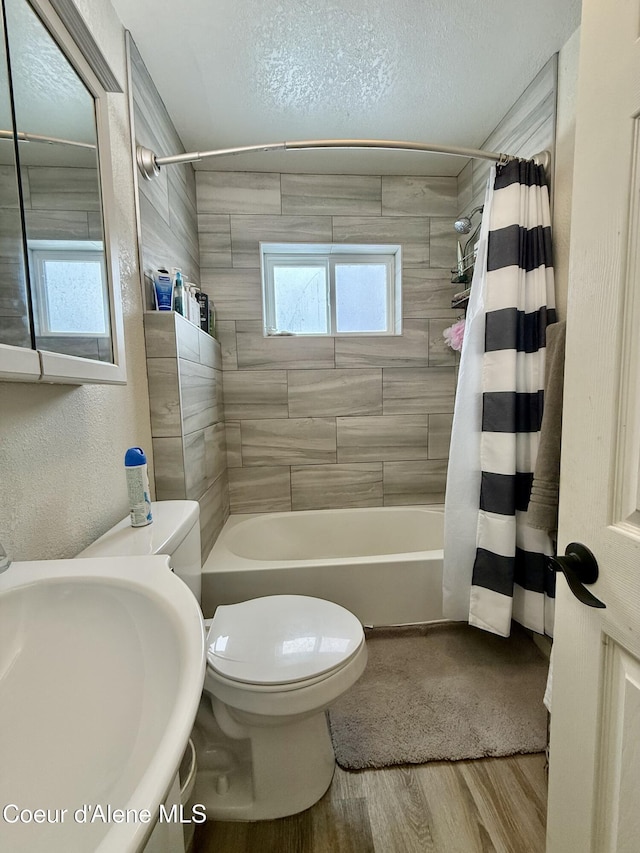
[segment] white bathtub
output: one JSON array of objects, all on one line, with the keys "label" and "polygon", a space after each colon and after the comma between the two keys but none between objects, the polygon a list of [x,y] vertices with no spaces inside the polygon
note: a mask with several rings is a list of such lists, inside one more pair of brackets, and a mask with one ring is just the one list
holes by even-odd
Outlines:
[{"label": "white bathtub", "polygon": [[314,596],[333,601],[349,609],[366,625],[391,625],[434,621],[442,618],[443,511],[441,507],[391,507],[274,513],[230,516],[203,567],[202,594],[204,616],[211,616],[218,605],[235,603],[251,598],[275,594],[297,594]]}]

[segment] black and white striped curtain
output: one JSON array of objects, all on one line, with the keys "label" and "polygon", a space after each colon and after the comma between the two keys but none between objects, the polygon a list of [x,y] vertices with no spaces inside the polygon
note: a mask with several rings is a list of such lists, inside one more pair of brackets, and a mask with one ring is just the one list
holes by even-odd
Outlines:
[{"label": "black and white striped curtain", "polygon": [[537,453],[544,402],[546,326],[555,321],[554,279],[552,265],[549,196],[543,168],[529,161],[513,161],[497,170],[489,216],[484,295],[484,348],[481,371],[480,488],[475,557],[472,570],[469,623],[507,637],[512,618],[535,631],[551,633],[552,610],[548,597],[553,595],[553,580],[546,555],[553,554],[553,543],[546,532],[527,526],[527,513]]}]

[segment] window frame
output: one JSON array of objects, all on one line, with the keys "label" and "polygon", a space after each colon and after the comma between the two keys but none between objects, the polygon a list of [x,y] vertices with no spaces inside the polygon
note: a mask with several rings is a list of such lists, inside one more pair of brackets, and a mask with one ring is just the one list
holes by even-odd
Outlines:
[{"label": "window frame", "polygon": [[[365,337],[396,336],[402,334],[402,288],[401,277],[402,263],[401,246],[397,244],[324,244],[292,243],[260,243],[261,283],[263,303],[263,333],[265,337],[291,335],[303,337]],[[326,276],[327,288],[326,312],[327,332],[290,332],[276,327],[275,294],[273,271],[275,266],[301,267],[306,265],[324,267]],[[387,329],[374,331],[338,331],[335,276],[335,266],[349,263],[356,264],[375,263],[386,267],[386,293]]]},{"label": "window frame", "polygon": [[[29,266],[32,284],[37,296],[35,303],[39,309],[33,313],[37,337],[61,337],[94,338],[106,339],[111,337],[110,303],[106,264],[101,244],[94,241],[28,241],[28,250]],[[46,280],[43,269],[47,261],[78,261],[96,261],[100,264],[102,282],[103,312],[106,328],[105,332],[69,331],[52,330],[50,322]]]}]

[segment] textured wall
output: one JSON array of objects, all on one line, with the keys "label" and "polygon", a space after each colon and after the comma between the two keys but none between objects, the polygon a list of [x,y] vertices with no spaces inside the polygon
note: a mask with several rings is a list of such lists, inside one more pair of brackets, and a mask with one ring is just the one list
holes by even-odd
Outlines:
[{"label": "textured wall", "polygon": [[[131,445],[142,445],[151,455],[151,442],[136,235],[127,95],[109,95],[109,113],[112,127],[111,150],[115,187],[114,231],[118,246],[125,327],[128,382],[123,386],[86,385],[81,387],[11,383],[0,383],[0,540],[16,560],[73,556],[127,513],[128,506],[123,467],[124,451]],[[120,82],[126,88],[123,30],[109,2],[81,0],[77,5]]]},{"label": "textured wall", "polygon": [[[202,284],[216,305],[218,334],[222,343],[224,396],[231,512],[241,512],[442,502],[455,386],[455,355],[443,342],[442,331],[458,316],[451,309],[450,269],[455,260],[455,234],[453,227],[457,201],[456,178],[301,175],[197,171],[196,176]],[[400,243],[403,248],[403,333],[402,337],[270,338],[263,337],[258,241]]]}]

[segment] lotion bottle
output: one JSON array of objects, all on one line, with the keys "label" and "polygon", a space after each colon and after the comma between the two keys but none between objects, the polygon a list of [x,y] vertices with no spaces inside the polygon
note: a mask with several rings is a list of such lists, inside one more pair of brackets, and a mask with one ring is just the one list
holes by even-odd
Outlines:
[{"label": "lotion bottle", "polygon": [[184,283],[181,270],[176,268],[174,271],[174,293],[173,297],[174,301],[174,311],[184,316],[185,312],[184,307]]}]

